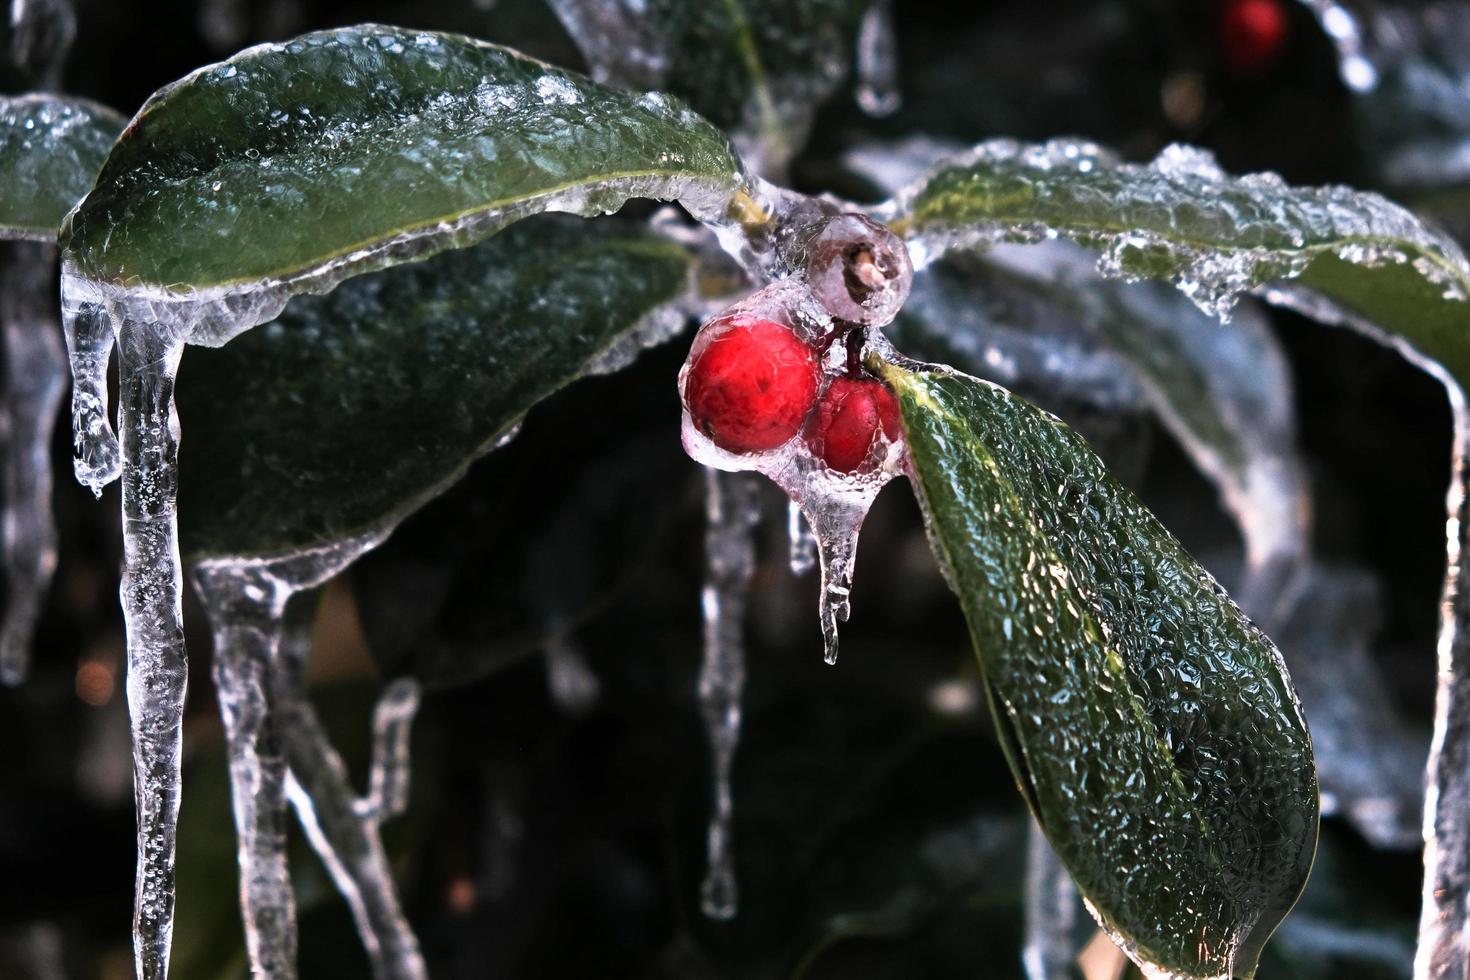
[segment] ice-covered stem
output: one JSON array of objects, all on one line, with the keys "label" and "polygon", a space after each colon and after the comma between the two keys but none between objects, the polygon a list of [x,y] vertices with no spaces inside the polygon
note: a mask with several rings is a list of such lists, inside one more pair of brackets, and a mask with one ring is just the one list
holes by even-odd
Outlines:
[{"label": "ice-covered stem", "polygon": [[[306,602],[288,606],[285,632],[278,655],[275,681],[282,719],[281,729],[289,770],[287,793],[310,842],[348,904],[376,980],[426,980],[427,974],[419,944],[400,908],[391,869],[378,832],[381,819],[389,815],[381,809],[368,815],[349,783],[347,769],[305,696],[304,671],[309,645],[309,618],[302,615]],[[409,718],[403,709],[418,702],[416,689],[410,698],[401,687],[392,697],[392,725],[406,739]],[[407,785],[406,755],[394,752],[387,753],[402,765],[391,779],[377,777],[400,788],[383,798],[402,797]],[[383,743],[394,743],[398,734],[382,739]]]},{"label": "ice-covered stem", "polygon": [[1455,438],[1449,491],[1447,534],[1448,568],[1441,609],[1436,710],[1427,774],[1424,823],[1425,873],[1419,941],[1414,968],[1415,980],[1467,980],[1470,976],[1470,573],[1465,562],[1466,537],[1470,530],[1470,419],[1463,392],[1455,383],[1446,382],[1454,417]]},{"label": "ice-covered stem", "polygon": [[1023,962],[1028,980],[1071,980],[1076,955],[1071,938],[1076,919],[1078,894],[1071,877],[1033,819],[1029,824],[1025,886],[1025,926]]},{"label": "ice-covered stem", "polygon": [[72,418],[75,474],[78,481],[100,496],[104,486],[118,478],[122,467],[118,439],[112,428],[108,408],[108,367],[115,341],[115,336],[110,318],[102,303],[83,302],[64,312],[64,326],[72,376]]},{"label": "ice-covered stem", "polygon": [[177,536],[177,459],[179,432],[174,403],[174,379],[183,347],[150,322],[124,319],[119,333],[124,568],[121,595],[127,633],[127,691],[132,730],[138,842],[134,935],[136,969],[141,980],[162,980],[167,976],[174,913],[175,839],[179,800],[182,714],[187,684],[187,662],[181,612],[182,583]]},{"label": "ice-covered stem", "polygon": [[0,322],[4,343],[4,461],[0,471],[0,529],[7,597],[0,637],[0,684],[17,685],[26,677],[36,622],[56,565],[56,533],[52,517],[50,444],[55,417],[65,380],[66,361],[58,332],[54,297],[55,247],[16,241],[0,247]]},{"label": "ice-covered stem", "polygon": [[240,878],[240,901],[251,974],[257,980],[293,980],[296,976],[297,925],[286,850],[286,763],[279,729],[281,720],[271,679],[281,639],[283,612],[289,593],[280,581],[257,567],[224,564],[196,567],[193,578],[213,629],[214,679],[227,742]]},{"label": "ice-covered stem", "polygon": [[410,779],[409,739],[413,720],[420,702],[420,685],[412,678],[399,678],[389,684],[376,704],[373,721],[372,756],[370,768],[368,795],[357,802],[356,810],[362,818],[379,823],[403,813],[408,806]]},{"label": "ice-covered stem", "polygon": [[743,625],[748,591],[755,564],[754,529],[759,522],[758,485],[752,475],[706,469],[707,519],[706,546],[707,578],[703,591],[704,650],[698,690],[702,719],[710,742],[713,773],[713,809],[708,830],[708,869],[701,888],[701,908],[711,919],[728,920],[737,914],[738,894],[733,861],[733,806],[731,772],[741,726],[741,701],[745,680]]}]

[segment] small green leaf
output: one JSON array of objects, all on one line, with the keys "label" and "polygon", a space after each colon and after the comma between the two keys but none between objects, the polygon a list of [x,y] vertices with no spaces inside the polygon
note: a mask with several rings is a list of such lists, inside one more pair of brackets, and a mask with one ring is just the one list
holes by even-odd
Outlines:
[{"label": "small green leaf", "polygon": [[53,242],[65,216],[89,190],[106,155],[127,121],[120,114],[87,100],[43,94],[31,94],[14,97],[0,97],[0,238]]},{"label": "small green leaf", "polygon": [[682,246],[645,232],[549,216],[511,229],[473,249],[444,253],[429,261],[350,281],[325,297],[297,298],[276,321],[217,349],[191,348],[177,388],[180,415],[188,420],[189,450],[180,456],[181,536],[185,553],[194,558],[276,555],[334,543],[392,524],[439,491],[510,430],[533,405],[593,367],[611,369],[650,336],[683,323],[675,304],[687,296],[691,260]]},{"label": "small green leaf", "polygon": [[[1227,178],[1202,152],[1171,146],[1150,166],[1123,163],[1093,145],[1057,141],[1039,146],[1000,141],[980,146],[963,160],[944,164],[889,209],[923,254],[1006,241],[1035,241],[1059,235],[1102,250],[1101,268],[1120,277],[1171,280],[1207,311],[1226,313],[1239,293],[1278,280],[1327,300],[1335,308],[1314,310],[1328,319],[1343,314],[1399,335],[1465,384],[1470,378],[1470,268],[1457,244],[1424,226],[1413,214],[1377,195],[1340,187],[1292,188],[1271,173]],[[1267,297],[1299,306],[1314,299],[1279,291]]]},{"label": "small green leaf", "polygon": [[1263,945],[1302,890],[1311,864],[1317,835],[1318,789],[1308,732],[1278,652],[1146,509],[1109,475],[1089,447],[1062,423],[989,383],[941,369],[908,370],[884,364],[882,373],[898,393],[915,482],[933,547],[963,607],[1016,778],[1047,836],[1107,928],[1135,956],[1184,977],[1252,976]]},{"label": "small green leaf", "polygon": [[293,292],[323,287],[350,275],[479,241],[512,221],[549,209],[592,215],[614,211],[633,196],[681,200],[695,211],[718,217],[742,178],[724,134],[673,99],[621,93],[502,48],[460,36],[369,25],[308,34],[284,44],[261,45],[196,72],[155,94],[128,127],[83,205],[70,218],[61,238],[75,272],[92,280],[181,294],[246,292],[263,283],[289,283]]}]

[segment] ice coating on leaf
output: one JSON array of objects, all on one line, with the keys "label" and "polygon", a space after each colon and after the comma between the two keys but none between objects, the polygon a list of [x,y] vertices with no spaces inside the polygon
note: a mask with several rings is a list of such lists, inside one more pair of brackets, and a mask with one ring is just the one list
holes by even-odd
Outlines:
[{"label": "ice coating on leaf", "polygon": [[[835,472],[813,453],[800,432],[772,450],[752,453],[734,453],[718,447],[692,418],[686,398],[682,419],[682,443],[689,456],[709,467],[728,472],[755,471],[774,481],[800,509],[815,538],[821,569],[819,618],[824,640],[824,658],[828,664],[836,663],[838,622],[847,620],[858,536],[864,518],[882,487],[900,473],[904,442],[876,434],[864,468],[854,473]],[[780,279],[725,311],[697,335],[678,382],[682,398],[691,368],[722,323],[730,318],[749,317],[791,325],[798,337],[815,349],[823,349],[823,373],[828,377],[844,376],[861,364],[862,335],[855,329],[845,334],[799,278]]]},{"label": "ice coating on leaf", "polygon": [[[309,619],[293,615],[294,609],[288,609],[277,672],[282,730],[289,770],[286,792],[310,843],[349,906],[375,980],[427,980],[427,971],[418,942],[401,910],[391,867],[381,841],[380,821],[390,815],[381,807],[367,807],[351,788],[346,767],[305,695],[304,674],[309,647]],[[386,715],[393,733],[385,741],[390,750],[375,756],[374,763],[395,768],[376,777],[380,785],[393,785],[395,801],[405,798],[408,783],[407,754],[401,751],[418,693],[412,686],[401,685],[388,691]]]},{"label": "ice coating on leaf", "polygon": [[1465,301],[1470,277],[1459,246],[1429,230],[1407,211],[1377,195],[1341,187],[1291,188],[1271,172],[1236,178],[1223,176],[1202,151],[1171,146],[1149,165],[1124,163],[1094,144],[1065,140],[1036,144],[997,140],[982,144],[908,188],[879,213],[884,220],[901,225],[919,268],[952,248],[982,248],[1003,242],[1034,242],[1063,236],[1102,253],[1097,266],[1104,275],[1131,280],[1168,279],[1207,313],[1225,319],[1239,294],[1274,280],[1297,277],[1330,259],[1373,269],[1409,264],[1447,300]]},{"label": "ice coating on leaf", "polygon": [[286,791],[287,768],[277,690],[273,678],[281,640],[282,620],[289,591],[279,582],[253,568],[241,574],[230,568],[207,567],[197,570],[193,580],[213,630],[215,688],[221,716],[225,727],[240,881],[239,893],[251,976],[284,980],[296,977],[297,928],[295,903],[287,860]]},{"label": "ice coating on leaf", "polygon": [[747,596],[755,565],[754,531],[760,520],[758,485],[751,476],[706,469],[706,556],[707,576],[702,595],[704,646],[698,689],[700,712],[710,746],[713,777],[712,809],[707,838],[707,871],[701,887],[701,908],[706,916],[719,921],[732,919],[738,912],[738,891],[734,865],[732,768],[741,728],[741,702],[745,681],[744,624]]},{"label": "ice coating on leaf", "polygon": [[898,84],[898,56],[891,0],[871,0],[860,22],[856,53],[857,101],[864,112],[876,117],[887,116],[896,111],[902,102]]},{"label": "ice coating on leaf", "polygon": [[1028,824],[1025,888],[1025,936],[1022,957],[1027,980],[1071,980],[1077,955],[1071,935],[1077,915],[1079,897],[1070,875],[1034,820]]},{"label": "ice coating on leaf", "polygon": [[1027,801],[1104,929],[1150,976],[1250,977],[1266,939],[1295,901],[1310,867],[1317,831],[1317,784],[1307,729],[1279,654],[1206,573],[1064,425],[991,384],[938,368],[895,366],[890,352],[879,351],[890,360],[881,371],[900,396],[911,470],[934,550],[966,613],[1004,748]]},{"label": "ice coating on leaf", "polygon": [[685,326],[693,305],[690,256],[682,247],[619,220],[539,216],[511,227],[483,244],[346,282],[329,296],[298,298],[276,321],[239,337],[221,350],[190,349],[179,394],[184,421],[196,437],[181,463],[185,500],[181,530],[187,555],[272,557],[331,545],[340,540],[377,541],[409,513],[459,478],[468,464],[500,443],[534,405],[584,374],[611,370]]},{"label": "ice coating on leaf", "polygon": [[0,325],[4,346],[3,464],[0,470],[0,547],[3,551],[6,603],[0,629],[0,685],[20,684],[27,674],[36,625],[57,562],[56,535],[51,509],[51,437],[57,409],[64,389],[66,362],[56,327],[53,287],[54,247],[30,243],[0,245]]},{"label": "ice coating on leaf", "polygon": [[104,165],[94,188],[63,226],[64,286],[72,307],[87,302],[152,303],[154,322],[168,323],[192,344],[219,345],[251,326],[274,319],[293,294],[326,292],[350,276],[475,243],[518,219],[549,210],[590,216],[609,213],[636,196],[680,201],[697,216],[718,222],[744,178],[724,135],[673,98],[622,93],[498,47],[459,36],[370,25],[309,34],[282,44],[262,45],[197,71],[150,98]]},{"label": "ice coating on leaf", "polygon": [[1321,781],[1323,814],[1344,816],[1374,847],[1412,850],[1421,840],[1423,773],[1427,745],[1403,720],[1387,695],[1389,688],[1372,656],[1370,644],[1381,623],[1381,588],[1367,572],[1316,566],[1310,570],[1299,598],[1279,630],[1279,641],[1312,727],[1314,749]]},{"label": "ice coating on leaf", "polygon": [[126,123],[119,113],[87,100],[46,94],[28,94],[19,96],[0,96],[0,191],[0,238],[21,239],[52,243],[65,216],[89,190],[109,150]]}]

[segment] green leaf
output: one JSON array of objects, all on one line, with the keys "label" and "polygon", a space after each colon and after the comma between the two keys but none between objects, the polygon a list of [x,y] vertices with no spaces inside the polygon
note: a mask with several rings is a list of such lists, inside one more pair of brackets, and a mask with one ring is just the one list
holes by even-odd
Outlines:
[{"label": "green leaf", "polygon": [[1239,292],[1286,278],[1293,281],[1268,293],[1268,298],[1309,309],[1323,317],[1366,321],[1400,336],[1463,383],[1470,379],[1470,268],[1456,243],[1429,229],[1407,211],[1377,195],[1340,187],[1292,188],[1271,173],[1232,178],[1221,174],[1206,153],[1171,146],[1150,166],[1123,163],[1093,145],[1055,141],[1040,146],[998,141],[977,147],[968,158],[943,165],[889,207],[889,218],[898,221],[922,254],[931,256],[952,247],[978,247],[1001,241],[1036,241],[1059,235],[1103,251],[1100,268],[1119,277],[1171,280],[1208,312],[1227,313]]},{"label": "green leaf", "polygon": [[127,121],[115,111],[86,100],[43,94],[30,94],[14,97],[0,97],[0,238],[53,242],[64,217],[88,191],[108,151]]},{"label": "green leaf", "polygon": [[1182,977],[1252,976],[1263,944],[1302,891],[1318,835],[1318,790],[1309,736],[1279,654],[1202,569],[1064,424],[995,386],[943,369],[910,370],[883,364],[883,375],[898,393],[917,488],[932,545],[964,610],[999,729],[1019,785],[1051,842],[1104,923],[1125,949]]},{"label": "green leaf", "polygon": [[190,557],[269,556],[332,544],[391,526],[460,475],[469,462],[496,445],[537,402],[589,370],[620,367],[643,343],[683,324],[677,304],[687,296],[691,260],[682,246],[644,231],[549,216],[508,230],[482,245],[347,283],[325,297],[300,297],[273,323],[218,349],[190,348],[177,390],[180,416],[189,419],[189,451],[180,455],[181,541]]},{"label": "green leaf", "polygon": [[702,215],[719,217],[742,177],[724,134],[670,98],[620,93],[508,50],[460,36],[369,25],[308,34],[286,43],[253,47],[218,65],[203,68],[152,96],[106,161],[95,187],[64,228],[62,242],[75,273],[94,280],[192,298],[253,291],[263,284],[287,283],[289,292],[323,291],[347,276],[479,241],[514,220],[550,209],[590,215],[614,211],[633,196],[680,200]]}]

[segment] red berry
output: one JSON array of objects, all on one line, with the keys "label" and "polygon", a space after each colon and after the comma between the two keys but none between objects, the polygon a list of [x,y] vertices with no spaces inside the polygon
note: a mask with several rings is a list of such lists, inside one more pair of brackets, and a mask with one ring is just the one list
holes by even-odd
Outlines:
[{"label": "red berry", "polygon": [[1283,0],[1227,0],[1219,19],[1220,40],[1227,65],[1238,74],[1253,75],[1268,67],[1280,54],[1284,45],[1289,25],[1288,15]]},{"label": "red berry", "polygon": [[872,379],[840,377],[832,381],[817,403],[817,409],[807,424],[804,435],[808,448],[832,470],[844,473],[866,472],[872,469],[870,451],[880,432],[891,442],[900,438],[899,408],[893,394],[879,382]]},{"label": "red berry", "polygon": [[686,406],[696,427],[721,449],[737,453],[759,452],[776,448],[796,435],[815,402],[821,374],[815,352],[786,325],[746,314],[710,324],[704,329],[712,337],[691,361],[685,377],[683,393]]}]

